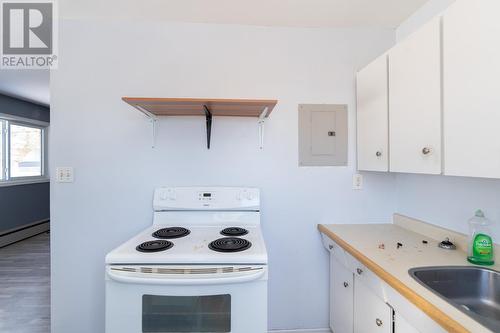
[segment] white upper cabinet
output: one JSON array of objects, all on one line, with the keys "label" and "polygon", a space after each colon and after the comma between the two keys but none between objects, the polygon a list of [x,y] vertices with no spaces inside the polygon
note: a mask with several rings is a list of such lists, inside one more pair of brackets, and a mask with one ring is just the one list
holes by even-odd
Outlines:
[{"label": "white upper cabinet", "polygon": [[443,21],[443,48],[444,126],[444,154],[445,160],[444,171],[446,175],[500,178],[500,18],[500,0],[486,0],[476,1],[464,0],[458,1],[446,11]]},{"label": "white upper cabinet", "polygon": [[500,178],[500,62],[500,22],[498,15],[500,8],[500,0],[458,0],[445,11],[442,17],[435,18],[358,73],[357,78],[357,113],[358,169],[368,171],[383,171],[494,178]]},{"label": "white upper cabinet", "polygon": [[389,165],[388,130],[388,78],[387,55],[383,55],[371,63],[357,74],[357,137],[358,169],[368,171],[388,171]]},{"label": "white upper cabinet", "polygon": [[437,174],[442,173],[441,162],[442,153],[441,142],[442,129],[441,118],[441,36],[440,18],[431,21],[389,51],[389,123],[390,171],[397,172]]}]

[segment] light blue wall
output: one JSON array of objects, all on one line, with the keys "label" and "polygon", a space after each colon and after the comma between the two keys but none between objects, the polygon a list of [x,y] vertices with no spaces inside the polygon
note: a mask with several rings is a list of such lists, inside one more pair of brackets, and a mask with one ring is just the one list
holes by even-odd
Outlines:
[{"label": "light blue wall", "polygon": [[[127,21],[115,22],[102,21],[62,21],[60,28],[60,63],[51,78],[51,166],[74,166],[76,182],[68,184],[53,183],[51,188],[52,312],[52,333],[101,333],[104,326],[104,258],[106,253],[152,223],[152,196],[154,187],[165,185],[209,185],[256,186],[262,189],[262,223],[270,259],[269,294],[270,328],[323,328],[328,326],[328,256],[321,244],[317,224],[332,222],[387,222],[394,210],[394,176],[386,174],[366,174],[364,191],[352,191],[352,176],[355,171],[355,108],[354,80],[356,71],[394,43],[393,30],[357,29],[352,30],[279,28]],[[160,121],[156,149],[151,149],[151,129],[147,118],[120,100],[122,96],[244,98],[275,98],[280,101],[265,126],[265,150],[258,150],[257,119],[213,118],[212,149],[206,150],[204,118],[199,117],[165,118]],[[349,105],[349,167],[298,168],[297,108],[299,103],[345,103]]]},{"label": "light blue wall", "polygon": [[[489,217],[498,223],[495,229],[496,242],[500,242],[500,180],[454,177],[398,174],[397,179],[397,205],[399,213],[422,219],[428,222],[463,232],[467,232],[467,221],[473,214],[476,209],[482,208]],[[403,38],[433,17],[443,12],[454,0],[430,0],[397,29],[396,33],[398,41]]]},{"label": "light blue wall", "polygon": [[[48,219],[49,217],[49,183],[38,183],[40,184],[20,185],[5,187],[0,187],[0,234],[13,229],[20,228],[28,224]],[[49,108],[3,95],[0,95],[0,113],[4,113],[31,119],[49,122],[50,118]]]},{"label": "light blue wall", "polygon": [[457,177],[418,175],[405,175],[399,174],[397,178],[397,202],[398,212],[413,217],[450,229],[466,233],[468,229],[467,220],[474,215],[476,209],[483,209],[487,216],[498,223],[494,230],[495,241],[499,243],[500,237],[500,180]]}]

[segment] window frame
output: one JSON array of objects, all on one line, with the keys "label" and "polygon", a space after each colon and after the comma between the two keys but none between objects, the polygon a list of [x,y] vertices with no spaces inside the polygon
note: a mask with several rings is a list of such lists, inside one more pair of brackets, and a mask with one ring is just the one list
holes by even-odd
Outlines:
[{"label": "window frame", "polygon": [[7,157],[6,159],[7,154],[7,144],[6,140],[7,134],[6,135],[7,127],[7,122],[4,118],[0,118],[0,135],[2,140],[1,143],[1,147],[0,147],[2,154],[0,158],[0,171],[1,175],[0,182],[4,182],[7,181],[7,168],[6,170],[7,164],[6,165]]},{"label": "window frame", "polygon": [[[48,157],[48,135],[49,123],[0,113],[0,127],[2,138],[3,155],[0,162],[2,177],[0,180],[0,187],[38,183],[49,182]],[[11,176],[10,144],[10,137],[11,125],[21,126],[39,129],[41,130],[41,175],[34,176],[14,177]]]}]

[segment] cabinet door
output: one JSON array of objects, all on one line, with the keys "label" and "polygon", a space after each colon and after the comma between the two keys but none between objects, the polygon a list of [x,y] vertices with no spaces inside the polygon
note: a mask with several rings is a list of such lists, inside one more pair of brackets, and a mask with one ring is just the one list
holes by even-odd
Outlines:
[{"label": "cabinet door", "polygon": [[434,19],[419,30],[393,48],[389,53],[389,108],[390,170],[394,172],[441,174],[441,52],[440,19]]},{"label": "cabinet door", "polygon": [[353,300],[354,296],[353,291],[353,273],[349,271],[346,267],[337,261],[333,255],[331,255],[330,264],[330,327],[334,333],[353,333]]},{"label": "cabinet door", "polygon": [[419,333],[419,331],[415,328],[403,317],[397,312],[396,312],[394,317],[395,317],[394,321],[395,321],[394,329],[394,333]]},{"label": "cabinet door", "polygon": [[356,278],[354,289],[354,332],[359,333],[392,333],[393,323],[393,309],[378,297],[362,283],[358,282]]},{"label": "cabinet door", "polygon": [[500,67],[500,21],[498,17],[500,10],[500,0],[483,0],[481,1],[458,1],[449,8],[443,18],[443,48],[444,128],[444,171],[445,175],[500,178],[500,96],[499,89]]},{"label": "cabinet door", "polygon": [[369,171],[388,171],[389,164],[388,137],[388,78],[387,55],[380,57],[366,67],[357,74],[357,137],[358,169]]}]

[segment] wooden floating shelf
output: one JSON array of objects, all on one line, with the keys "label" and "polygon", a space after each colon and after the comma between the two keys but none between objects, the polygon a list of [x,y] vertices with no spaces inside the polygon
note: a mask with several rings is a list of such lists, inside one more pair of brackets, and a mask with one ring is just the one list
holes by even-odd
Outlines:
[{"label": "wooden floating shelf", "polygon": [[228,116],[251,117],[260,117],[267,107],[266,117],[268,117],[277,103],[277,100],[258,100],[236,99],[213,99],[191,98],[145,98],[123,97],[122,100],[144,113],[156,116],[205,116],[205,107],[208,108],[213,116]]},{"label": "wooden floating shelf", "polygon": [[150,98],[122,97],[122,100],[143,113],[151,119],[153,126],[153,147],[155,146],[156,130],[156,122],[158,116],[203,116],[206,118],[207,136],[207,148],[210,149],[212,118],[214,116],[251,117],[258,117],[260,148],[263,149],[264,121],[272,111],[277,103],[277,100],[261,100],[239,99],[213,99],[191,98]]}]

